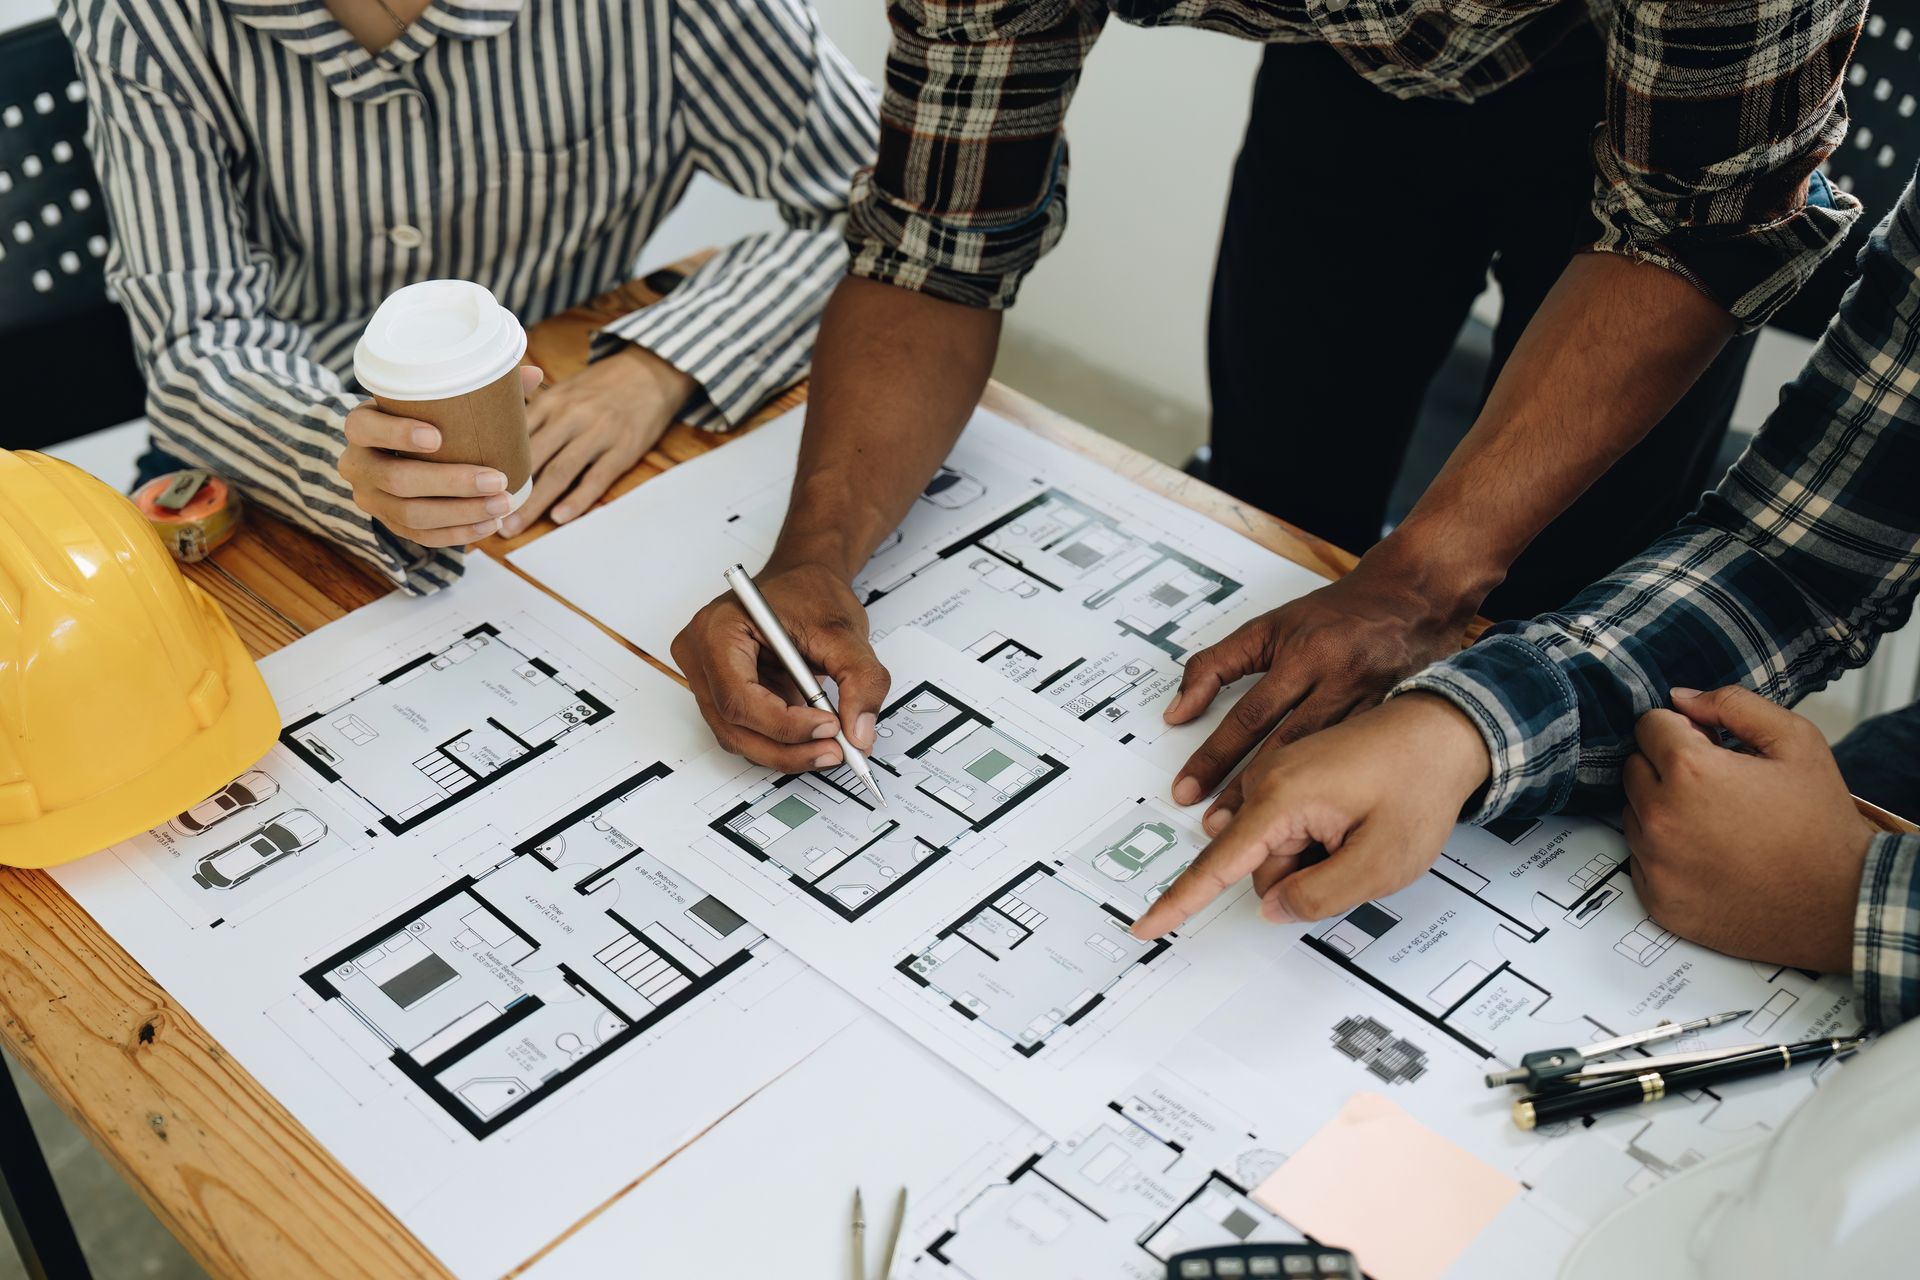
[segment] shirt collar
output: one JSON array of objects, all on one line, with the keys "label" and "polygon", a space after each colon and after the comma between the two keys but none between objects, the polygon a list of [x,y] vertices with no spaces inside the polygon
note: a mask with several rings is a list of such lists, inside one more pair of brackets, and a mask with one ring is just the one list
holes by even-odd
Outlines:
[{"label": "shirt collar", "polygon": [[235,19],[277,41],[295,55],[313,61],[337,97],[365,102],[385,98],[405,86],[397,72],[429,50],[442,36],[460,41],[490,38],[512,26],[527,0],[458,0],[457,4],[435,0],[393,43],[377,54],[366,51],[327,9],[323,0],[220,0]]}]

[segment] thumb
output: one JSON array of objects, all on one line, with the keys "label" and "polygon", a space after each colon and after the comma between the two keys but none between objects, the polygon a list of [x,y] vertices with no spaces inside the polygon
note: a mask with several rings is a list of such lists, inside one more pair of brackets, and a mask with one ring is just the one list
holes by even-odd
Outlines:
[{"label": "thumb", "polygon": [[836,682],[839,699],[838,709],[843,730],[858,749],[868,752],[873,746],[878,717],[891,685],[891,675],[878,660],[864,631],[855,625],[821,630],[814,638],[811,655]]},{"label": "thumb", "polygon": [[1755,752],[1771,757],[1792,738],[1801,719],[1792,712],[1737,684],[1706,692],[1682,688],[1670,690],[1673,709],[1703,728],[1726,730]]}]

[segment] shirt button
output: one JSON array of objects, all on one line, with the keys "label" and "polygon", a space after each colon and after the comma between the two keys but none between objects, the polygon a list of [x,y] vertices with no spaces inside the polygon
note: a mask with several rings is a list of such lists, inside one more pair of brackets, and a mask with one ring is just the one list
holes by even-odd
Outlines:
[{"label": "shirt button", "polygon": [[391,243],[399,248],[408,250],[417,249],[425,243],[424,233],[417,227],[405,223],[390,228],[387,234]]}]

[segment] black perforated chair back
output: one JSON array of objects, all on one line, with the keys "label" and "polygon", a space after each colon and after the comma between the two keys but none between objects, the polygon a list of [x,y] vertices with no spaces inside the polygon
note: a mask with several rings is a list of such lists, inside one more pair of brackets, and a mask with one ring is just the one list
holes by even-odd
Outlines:
[{"label": "black perforated chair back", "polygon": [[1842,294],[1856,276],[1854,262],[1870,231],[1897,202],[1920,157],[1920,0],[1876,0],[1846,76],[1846,95],[1852,123],[1848,136],[1824,168],[1830,180],[1862,201],[1863,212],[1844,249],[1836,251],[1795,299],[1774,316],[1773,325],[1816,339],[1837,309]]},{"label": "black perforated chair back", "polygon": [[0,383],[8,399],[0,408],[0,447],[38,447],[141,416],[145,392],[124,314],[107,296],[102,272],[110,233],[106,210],[83,142],[88,109],[69,45],[55,22],[47,20],[0,35]]}]

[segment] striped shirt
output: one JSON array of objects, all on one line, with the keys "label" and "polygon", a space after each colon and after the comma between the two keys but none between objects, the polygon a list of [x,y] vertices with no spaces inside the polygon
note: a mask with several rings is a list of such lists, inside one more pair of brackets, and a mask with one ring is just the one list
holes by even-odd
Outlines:
[{"label": "striped shirt", "polygon": [[[1906,624],[1920,589],[1920,197],[1911,181],[1893,212],[1874,232],[1860,258],[1861,276],[1809,360],[1745,454],[1688,520],[1556,613],[1491,629],[1474,646],[1404,682],[1395,692],[1426,690],[1448,698],[1478,724],[1492,763],[1490,784],[1473,819],[1559,810],[1617,808],[1638,717],[1666,703],[1669,688],[1744,685],[1789,706],[1870,657],[1879,637]],[[1920,1016],[1920,836],[1882,835],[1869,848],[1855,918],[1854,973],[1865,1012],[1881,1026]]]},{"label": "striped shirt", "polygon": [[[1720,0],[1704,3],[1599,0],[886,0],[894,37],[887,60],[878,163],[856,180],[850,231],[854,273],[978,307],[1010,307],[1023,276],[1063,233],[1067,218],[1065,116],[1083,67],[1110,16],[1137,26],[1191,26],[1258,41],[1326,44],[1373,86],[1396,97],[1471,102],[1531,73],[1581,24],[1594,23],[1606,45],[1604,101],[1594,102],[1592,209],[1602,230],[1591,248],[1651,263],[1678,274],[1751,329],[1789,299],[1848,230],[1860,206],[1843,194],[1828,209],[1806,205],[1806,179],[1844,136],[1847,118],[1840,83],[1866,10],[1866,0]],[[1341,238],[1339,184],[1314,179],[1315,154],[1342,125],[1335,119],[1297,121],[1303,197],[1327,206],[1322,242],[1284,247],[1291,252],[1398,252],[1402,245],[1349,245]],[[1461,154],[1459,164],[1488,170],[1488,205],[1523,199],[1532,156]],[[1188,103],[1163,102],[1167,129],[1220,129],[1222,122],[1193,119]],[[1420,192],[1409,191],[1404,211],[1411,233],[1421,224]]]},{"label": "striped shirt", "polygon": [[351,379],[352,349],[375,307],[399,286],[449,276],[482,282],[528,324],[580,302],[628,278],[645,241],[699,172],[779,207],[786,229],[730,245],[659,304],[615,321],[595,341],[596,356],[635,342],[686,372],[701,388],[684,418],[722,430],[806,374],[820,308],[846,265],[840,236],[850,175],[875,149],[876,95],[821,33],[806,0],[469,0],[433,4],[385,51],[369,53],[315,0],[59,0],[93,108],[89,140],[115,230],[107,281],[129,315],[149,385],[149,418],[157,445],[233,479],[245,495],[376,564],[398,585],[426,592],[457,577],[461,555],[400,541],[358,508],[337,471],[346,413],[364,400]]}]

